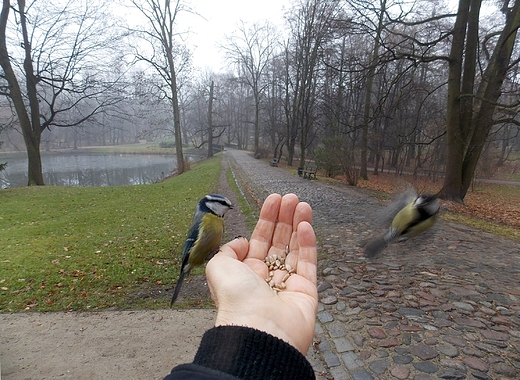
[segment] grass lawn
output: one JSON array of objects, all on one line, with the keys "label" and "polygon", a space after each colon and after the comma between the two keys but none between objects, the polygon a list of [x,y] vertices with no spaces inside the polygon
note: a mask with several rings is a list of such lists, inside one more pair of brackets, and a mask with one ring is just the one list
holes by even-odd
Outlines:
[{"label": "grass lawn", "polygon": [[28,310],[42,311],[107,309],[113,307],[119,309],[165,307],[164,299],[139,298],[134,295],[145,287],[170,290],[178,275],[182,248],[197,201],[206,194],[217,190],[221,169],[221,158],[217,156],[196,166],[186,173],[158,184],[114,187],[21,187],[0,191],[0,307],[1,312]]},{"label": "grass lawn", "polygon": [[87,147],[81,149],[87,150],[94,153],[108,153],[137,154],[166,154],[175,155],[175,148],[160,148],[158,144],[152,143],[144,143],[142,144],[131,144],[123,145],[109,146]]}]

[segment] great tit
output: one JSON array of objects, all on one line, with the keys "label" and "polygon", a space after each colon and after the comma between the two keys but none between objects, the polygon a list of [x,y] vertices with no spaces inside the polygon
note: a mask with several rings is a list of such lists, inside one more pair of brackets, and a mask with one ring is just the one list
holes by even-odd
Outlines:
[{"label": "great tit", "polygon": [[191,226],[188,232],[183,251],[181,269],[179,279],[175,287],[170,306],[171,307],[177,298],[184,278],[191,270],[195,266],[203,265],[205,261],[209,260],[212,256],[219,249],[224,229],[224,224],[223,217],[228,210],[234,208],[229,199],[219,194],[210,194],[205,196],[198,202]]},{"label": "great tit", "polygon": [[366,256],[370,258],[375,256],[381,252],[389,243],[395,240],[399,241],[403,241],[416,236],[427,230],[435,224],[440,206],[439,200],[434,195],[424,195],[417,196],[397,213],[393,219],[388,232],[383,237],[369,241],[364,247]]}]

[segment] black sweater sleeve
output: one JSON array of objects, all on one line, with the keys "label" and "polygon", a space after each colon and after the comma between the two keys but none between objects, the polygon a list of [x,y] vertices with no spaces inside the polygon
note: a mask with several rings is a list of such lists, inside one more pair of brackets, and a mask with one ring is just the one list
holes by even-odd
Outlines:
[{"label": "black sweater sleeve", "polygon": [[224,380],[241,379],[247,380],[284,379],[298,379],[307,380],[316,379],[311,365],[299,351],[289,344],[267,333],[250,328],[237,326],[220,326],[208,330],[204,335],[193,363],[176,366],[164,380],[175,380],[179,379],[190,380],[213,380],[220,379]]}]

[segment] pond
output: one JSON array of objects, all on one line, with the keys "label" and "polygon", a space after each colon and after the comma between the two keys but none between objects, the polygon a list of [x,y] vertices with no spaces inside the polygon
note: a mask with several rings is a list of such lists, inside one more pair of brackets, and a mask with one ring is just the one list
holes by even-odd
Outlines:
[{"label": "pond", "polygon": [[[44,180],[46,185],[68,186],[112,186],[145,184],[157,182],[172,174],[176,169],[176,156],[153,154],[102,154],[86,152],[68,152],[42,152],[42,163]],[[27,186],[27,159],[25,153],[1,153],[0,158],[0,163],[8,162],[6,169],[0,172],[0,188]],[[197,156],[186,156],[185,160],[192,161],[202,158]]]}]

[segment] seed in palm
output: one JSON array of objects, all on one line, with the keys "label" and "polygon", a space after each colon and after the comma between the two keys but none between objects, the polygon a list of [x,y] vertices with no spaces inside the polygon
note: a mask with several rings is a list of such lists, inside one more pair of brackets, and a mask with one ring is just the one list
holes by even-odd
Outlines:
[{"label": "seed in palm", "polygon": [[[277,293],[286,289],[286,282],[289,277],[294,273],[294,269],[290,265],[285,263],[286,256],[289,252],[289,247],[286,245],[285,252],[280,255],[275,254],[270,256],[267,256],[264,260],[269,270],[269,276],[265,279],[267,284]],[[287,272],[280,283],[276,283],[273,278],[276,270],[288,271]]]}]

